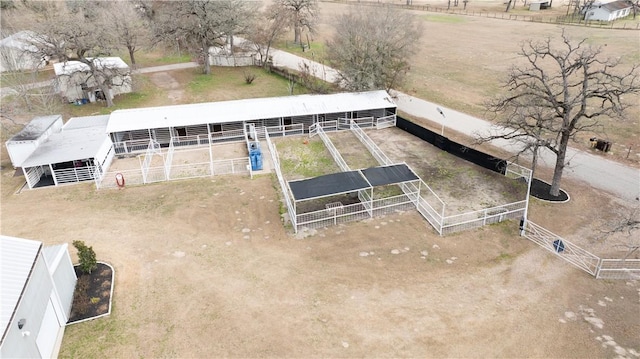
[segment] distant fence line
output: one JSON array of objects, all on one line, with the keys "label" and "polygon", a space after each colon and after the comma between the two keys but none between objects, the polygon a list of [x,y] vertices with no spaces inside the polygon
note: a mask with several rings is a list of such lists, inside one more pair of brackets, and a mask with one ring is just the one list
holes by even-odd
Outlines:
[{"label": "distant fence line", "polygon": [[[358,0],[357,3],[372,6],[377,6],[385,4],[412,10],[417,10],[457,15],[483,17],[490,18],[516,21],[533,22],[553,24],[559,24],[571,26],[586,26],[607,29],[630,30],[640,30],[640,22],[633,24],[625,22],[621,23],[614,21],[607,22],[591,20],[587,21],[582,20],[578,20],[573,16],[550,16],[513,14],[506,12],[489,12],[475,11],[463,9],[438,7],[426,4],[424,5],[416,5],[398,4],[381,1],[362,1]],[[357,1],[352,0],[320,0],[324,2],[353,3]]]}]

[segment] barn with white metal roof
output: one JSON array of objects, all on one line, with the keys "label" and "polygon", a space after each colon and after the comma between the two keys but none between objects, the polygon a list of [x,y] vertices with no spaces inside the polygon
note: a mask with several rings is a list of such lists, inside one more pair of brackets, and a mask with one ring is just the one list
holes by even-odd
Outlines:
[{"label": "barn with white metal roof", "polygon": [[0,340],[0,358],[46,358],[57,357],[65,326],[70,314],[75,286],[77,280],[68,250],[68,244],[44,247],[42,242],[7,236],[0,236],[0,291],[2,295],[0,311],[0,329],[2,333]]},{"label": "barn with white metal roof", "polygon": [[106,127],[109,119],[108,115],[72,118],[57,132],[53,133],[32,152],[21,164],[29,188],[79,182],[95,179],[95,166],[100,169],[109,167],[114,155],[111,141],[106,133]]},{"label": "barn with white metal roof", "polygon": [[172,138],[201,135],[205,135],[212,138],[229,138],[224,134],[234,131],[243,130],[247,124],[254,124],[256,128],[286,126],[296,124],[303,124],[306,130],[312,123],[334,120],[341,118],[348,119],[367,117],[379,118],[396,114],[396,105],[386,91],[372,91],[368,92],[328,94],[329,95],[303,95],[267,98],[260,98],[193,104],[119,110],[114,111],[110,117],[107,129],[115,146],[116,153],[126,153],[146,149],[151,139],[163,147],[168,146]]}]

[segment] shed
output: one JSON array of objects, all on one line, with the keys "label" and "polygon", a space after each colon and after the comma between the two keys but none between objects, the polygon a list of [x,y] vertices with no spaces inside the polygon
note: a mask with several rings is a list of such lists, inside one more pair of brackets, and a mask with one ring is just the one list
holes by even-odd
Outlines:
[{"label": "shed", "polygon": [[45,142],[52,134],[60,131],[63,125],[62,115],[52,115],[36,117],[19,132],[8,140],[6,143],[7,152],[11,160],[12,164],[15,168],[22,166],[23,161],[31,155],[41,143]]},{"label": "shed", "polygon": [[193,104],[118,110],[111,113],[107,129],[118,152],[137,147],[145,149],[151,139],[166,147],[174,137],[205,135],[210,136],[216,134],[241,130],[247,124],[254,124],[257,128],[283,126],[302,123],[306,129],[314,123],[342,118],[382,117],[396,114],[396,105],[389,94],[383,90],[366,92],[327,94],[323,95],[302,95],[266,98],[260,98]]},{"label": "shed", "polygon": [[48,57],[43,57],[37,53],[38,48],[31,43],[36,40],[36,33],[29,31],[20,31],[0,40],[0,72],[13,71],[22,71],[39,69],[45,66],[48,61]]},{"label": "shed", "polygon": [[535,1],[529,3],[529,10],[532,11],[537,11],[546,9],[550,7],[549,5],[549,1]]},{"label": "shed", "polygon": [[95,179],[95,172],[109,167],[114,155],[112,143],[106,132],[107,123],[109,119],[109,115],[72,118],[64,125],[60,131],[51,135],[48,140],[40,144],[34,152],[22,162],[22,169],[29,188],[41,187],[86,181]]},{"label": "shed", "polygon": [[94,76],[90,72],[90,68],[87,64],[77,61],[71,61],[54,64],[54,69],[56,76],[56,82],[57,92],[70,102],[74,102],[84,99],[91,102],[110,96],[111,98],[119,94],[128,93],[132,92],[130,71],[129,67],[120,57],[102,57],[90,59],[99,71],[99,76],[107,76],[112,78],[113,85],[110,88],[110,94],[104,94],[100,88]]},{"label": "shed", "polygon": [[0,289],[2,296],[0,319],[0,328],[2,332],[0,343],[0,358],[46,358],[57,357],[66,324],[70,315],[75,285],[77,280],[68,250],[67,244],[44,247],[42,242],[7,236],[0,236]]},{"label": "shed", "polygon": [[632,12],[632,6],[631,2],[620,0],[615,1],[599,1],[595,2],[583,10],[585,20],[610,21],[626,17]]}]

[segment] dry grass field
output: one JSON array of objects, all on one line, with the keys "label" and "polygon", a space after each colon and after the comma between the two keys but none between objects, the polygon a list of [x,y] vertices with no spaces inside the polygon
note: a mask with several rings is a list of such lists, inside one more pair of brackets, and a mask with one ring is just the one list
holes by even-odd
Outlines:
[{"label": "dry grass field", "polygon": [[[282,223],[279,184],[272,173],[249,177],[223,176],[97,191],[92,183],[18,192],[24,181],[13,173],[4,148],[0,152],[0,233],[54,244],[82,240],[95,249],[98,259],[115,267],[115,289],[111,316],[67,327],[61,349],[60,358],[87,358],[338,357],[472,357],[533,358],[640,357],[640,281],[598,281],[518,236],[518,223],[510,221],[445,237],[437,236],[426,221],[412,211],[296,235]],[[508,65],[513,49],[520,37],[557,32],[558,27],[538,28],[533,25],[468,18],[455,22],[431,20],[416,71],[415,92],[458,109],[477,111],[477,101],[497,90],[495,79]],[[567,204],[550,204],[531,199],[529,219],[603,257],[620,257],[619,242],[593,240],[603,224],[625,210],[625,204],[578,181],[563,180],[572,198]],[[474,188],[473,177],[484,187],[498,181],[490,175],[463,165],[399,133],[395,140],[386,135],[376,140],[389,155],[420,167],[424,177],[439,177],[439,186],[466,209],[491,199],[471,199],[466,193],[475,191],[485,196],[484,188]],[[196,74],[173,72],[147,79],[143,85],[153,90],[144,101],[156,104],[181,103],[193,98],[218,100],[243,97],[245,87],[220,85],[215,89],[193,84]],[[300,166],[296,158],[320,156],[323,146],[292,137],[289,148],[283,138],[277,144],[283,163],[287,150],[308,147],[308,151],[290,155],[288,173],[302,177],[331,172],[333,163],[308,160]],[[369,166],[370,159],[360,156],[346,135],[339,134],[346,161],[355,168]],[[635,40],[622,33],[620,42],[606,48],[625,47]],[[331,16],[325,9],[341,9],[341,4],[321,3],[325,19]],[[508,187],[495,192],[510,199]],[[468,50],[487,47],[487,52]],[[594,41],[609,41],[594,35]]]},{"label": "dry grass field", "polygon": [[[407,93],[482,118],[491,118],[485,112],[483,104],[485,100],[500,93],[502,84],[510,67],[518,64],[521,60],[517,55],[523,42],[530,40],[543,40],[548,37],[557,38],[563,29],[574,39],[587,39],[587,43],[601,48],[603,57],[621,60],[621,69],[628,69],[631,65],[640,63],[640,48],[639,31],[602,29],[579,26],[562,26],[554,24],[513,21],[475,16],[453,15],[420,11],[413,11],[422,21],[424,28],[423,38],[416,42],[417,54],[412,58],[411,67],[406,84],[400,89]],[[588,138],[594,136],[611,140],[614,145],[611,153],[605,156],[635,166],[640,165],[640,95],[626,98],[632,105],[624,121],[603,120],[598,133],[586,133],[572,146],[585,150],[589,149]],[[320,2],[322,19],[317,32],[313,37],[312,51],[303,55],[308,57],[312,52],[315,60],[322,61],[324,54],[324,43],[334,35],[333,24],[338,14],[345,12],[358,2],[349,0],[349,4],[332,2]],[[503,12],[504,8],[501,1],[471,1],[468,5],[468,10]],[[446,1],[430,2],[414,0],[414,4],[427,4],[446,7]],[[560,14],[567,11],[565,6],[559,6],[553,11]],[[526,13],[532,13],[527,10],[517,10]],[[396,4],[405,2],[396,0]]]},{"label": "dry grass field", "polygon": [[[99,259],[113,265],[116,271],[113,313],[108,317],[67,327],[60,354],[61,358],[204,357],[560,357],[575,358],[616,356],[634,358],[640,350],[638,313],[640,285],[637,281],[599,281],[565,263],[517,235],[517,222],[508,222],[446,237],[438,237],[423,218],[413,211],[321,230],[298,237],[281,223],[278,185],[272,175],[253,177],[217,177],[96,191],[92,183],[14,193],[23,182],[7,169],[1,171],[2,234],[42,240],[46,245],[82,239],[95,249]],[[588,203],[600,203],[600,210],[612,210],[617,202],[578,183],[570,184],[577,194],[570,203],[553,206],[532,201],[532,218],[563,235],[587,230],[590,212],[575,218]]]}]

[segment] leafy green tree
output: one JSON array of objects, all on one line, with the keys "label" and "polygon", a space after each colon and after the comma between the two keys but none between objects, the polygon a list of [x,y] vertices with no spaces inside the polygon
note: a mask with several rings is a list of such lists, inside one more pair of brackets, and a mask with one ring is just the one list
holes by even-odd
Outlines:
[{"label": "leafy green tree", "polygon": [[89,274],[97,268],[96,254],[91,246],[86,246],[84,242],[76,240],[72,243],[78,252],[80,271],[86,274]]}]

